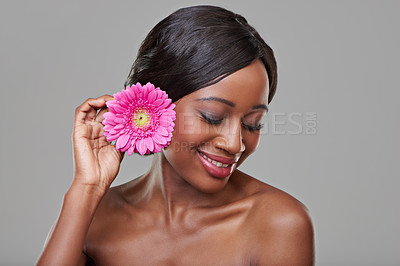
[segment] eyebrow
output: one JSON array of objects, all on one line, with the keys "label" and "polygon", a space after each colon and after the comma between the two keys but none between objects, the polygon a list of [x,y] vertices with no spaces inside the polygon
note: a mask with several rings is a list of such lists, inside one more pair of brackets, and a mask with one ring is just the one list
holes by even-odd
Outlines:
[{"label": "eyebrow", "polygon": [[255,109],[265,109],[268,113],[268,106],[265,104],[261,104],[259,105],[254,106],[252,107],[253,111]]},{"label": "eyebrow", "polygon": [[216,97],[206,97],[208,98],[204,98],[196,99],[196,101],[217,101],[225,104],[231,107],[235,107],[235,104],[232,102],[222,98]]},{"label": "eyebrow", "polygon": [[[228,100],[222,98],[216,97],[208,97],[204,98],[200,98],[195,100],[198,101],[217,101],[225,104],[231,107],[235,107],[236,106],[235,103],[232,102]],[[264,110],[268,111],[268,108],[266,104],[259,104],[261,105],[256,105],[251,108],[252,110],[259,109],[266,109]]]}]

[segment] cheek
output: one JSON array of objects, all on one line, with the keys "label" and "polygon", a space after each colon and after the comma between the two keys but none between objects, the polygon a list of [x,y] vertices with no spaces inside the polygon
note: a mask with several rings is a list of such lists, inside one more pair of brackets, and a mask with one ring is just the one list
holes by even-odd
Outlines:
[{"label": "cheek", "polygon": [[177,113],[177,117],[175,121],[175,125],[170,144],[165,150],[165,155],[168,156],[171,160],[178,161],[182,161],[186,160],[195,154],[196,148],[202,143],[207,140],[207,136],[205,136],[202,124],[197,118],[192,115],[185,115]]},{"label": "cheek", "polygon": [[245,151],[249,152],[250,154],[254,152],[257,148],[259,144],[260,140],[260,132],[246,132],[244,136],[243,137],[246,149]]},{"label": "cheek", "polygon": [[178,146],[183,146],[192,147],[201,145],[201,144],[210,140],[215,132],[212,127],[208,126],[204,123],[203,123],[199,117],[191,113],[182,113],[177,113],[173,135],[171,140],[171,144]]},{"label": "cheek", "polygon": [[198,136],[199,128],[198,123],[195,123],[193,116],[185,115],[181,113],[176,115],[178,116],[177,117],[175,121],[175,125],[174,130],[172,134],[171,144],[175,147],[183,146],[188,147],[195,146],[198,141]]},{"label": "cheek", "polygon": [[172,138],[169,146],[165,148],[163,152],[166,159],[168,161],[174,172],[180,176],[193,185],[197,182],[192,180],[191,175],[193,178],[193,168],[200,167],[200,165],[195,164],[197,155],[196,151],[198,146],[207,141],[207,136],[204,136],[201,132],[202,123],[199,121],[195,121],[187,119],[180,118],[176,118],[174,130],[172,134]]},{"label": "cheek", "polygon": [[243,140],[246,148],[240,159],[238,163],[238,166],[250,155],[256,150],[259,144],[260,140],[260,133],[245,133],[244,139]]}]

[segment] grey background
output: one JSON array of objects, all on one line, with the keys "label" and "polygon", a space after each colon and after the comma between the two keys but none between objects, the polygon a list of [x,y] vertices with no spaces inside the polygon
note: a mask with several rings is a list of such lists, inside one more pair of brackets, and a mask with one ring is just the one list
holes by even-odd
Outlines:
[{"label": "grey background", "polygon": [[[399,30],[400,1],[190,1],[41,1],[0,1],[0,64],[1,108],[0,259],[0,265],[32,265],[40,252],[48,230],[57,217],[63,197],[72,180],[72,162],[71,135],[74,110],[85,99],[120,90],[136,54],[139,45],[149,30],[160,20],[180,7],[202,3],[220,5],[245,16],[276,52],[279,78],[277,93],[272,103],[259,149],[241,168],[252,175],[284,190],[301,200],[310,210],[315,227],[317,265],[400,265],[400,231],[399,186],[400,130],[398,114],[400,45]],[[115,183],[119,184],[139,175],[148,169],[150,160],[132,156],[125,158],[120,174]],[[303,134],[308,127],[307,111],[317,113],[317,134]],[[290,115],[294,113],[297,123],[290,122]],[[292,134],[298,129],[302,126],[300,134]]]}]

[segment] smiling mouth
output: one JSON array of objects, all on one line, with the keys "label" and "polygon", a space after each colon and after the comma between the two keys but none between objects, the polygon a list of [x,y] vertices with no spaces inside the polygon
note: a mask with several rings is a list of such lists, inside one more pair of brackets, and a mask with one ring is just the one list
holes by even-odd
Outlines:
[{"label": "smiling mouth", "polygon": [[199,154],[205,159],[211,163],[217,166],[218,167],[222,168],[226,168],[230,166],[230,164],[224,164],[220,162],[213,160],[209,158],[201,152],[199,150]]},{"label": "smiling mouth", "polygon": [[217,178],[221,178],[223,179],[230,176],[230,175],[234,169],[239,157],[232,158],[228,158],[224,156],[220,156],[215,154],[208,154],[207,152],[203,152],[198,149],[197,150],[197,155],[204,168],[209,174],[210,175]]}]

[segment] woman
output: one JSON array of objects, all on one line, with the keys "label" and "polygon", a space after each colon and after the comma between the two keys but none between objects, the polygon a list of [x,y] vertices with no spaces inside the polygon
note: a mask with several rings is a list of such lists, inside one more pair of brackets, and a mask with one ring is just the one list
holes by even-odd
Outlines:
[{"label": "woman", "polygon": [[197,6],[178,10],[157,24],[143,42],[125,85],[150,82],[165,90],[176,105],[175,109],[177,118],[170,145],[161,152],[154,154],[152,165],[147,173],[125,184],[109,188],[117,175],[123,155],[105,140],[101,122],[106,111],[105,102],[114,98],[106,95],[95,99],[89,99],[76,109],[73,135],[75,168],[73,183],[64,198],[62,210],[37,265],[85,264],[108,265],[313,265],[313,232],[310,219],[304,206],[291,196],[236,169],[256,148],[259,142],[261,121],[275,92],[277,81],[276,65],[273,51],[243,17],[221,8],[210,6]]}]

